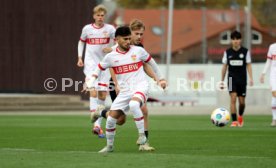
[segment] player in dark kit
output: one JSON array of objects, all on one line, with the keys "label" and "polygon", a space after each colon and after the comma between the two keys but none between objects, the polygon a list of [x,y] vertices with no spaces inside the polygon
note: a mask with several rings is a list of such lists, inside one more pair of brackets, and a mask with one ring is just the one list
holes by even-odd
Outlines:
[{"label": "player in dark kit", "polygon": [[[251,57],[250,53],[247,48],[241,47],[241,40],[242,38],[241,33],[237,31],[233,31],[231,34],[231,39],[232,47],[226,50],[224,53],[222,61],[223,65],[221,79],[223,82],[228,68],[228,88],[230,96],[230,108],[232,119],[231,127],[238,127],[236,126],[242,127],[244,123],[243,118],[245,107],[246,88],[247,84],[247,71],[249,76],[249,83],[251,87],[253,84],[252,70],[251,61]],[[236,100],[238,97],[239,105],[238,118],[237,115]]]}]

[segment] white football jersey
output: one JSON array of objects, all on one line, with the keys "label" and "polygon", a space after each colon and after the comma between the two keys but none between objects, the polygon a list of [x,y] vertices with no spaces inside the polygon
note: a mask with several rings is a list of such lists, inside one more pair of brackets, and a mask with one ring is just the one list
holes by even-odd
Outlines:
[{"label": "white football jersey", "polygon": [[272,60],[271,63],[271,72],[276,73],[276,43],[272,44],[271,44],[268,51],[267,58]]},{"label": "white football jersey", "polygon": [[85,60],[85,64],[89,63],[89,66],[97,66],[100,61],[102,60],[105,55],[104,51],[103,53],[103,48],[110,47],[114,44],[115,32],[116,31],[114,27],[115,26],[113,26],[109,24],[104,24],[103,27],[98,28],[93,24],[89,24],[83,27],[80,39],[81,41],[86,43]]},{"label": "white football jersey", "polygon": [[143,62],[147,62],[151,60],[151,56],[149,54],[144,48],[136,46],[130,46],[129,50],[125,52],[122,52],[117,48],[113,51],[105,56],[105,58],[101,61],[99,65],[98,65],[101,70],[104,70],[108,68],[112,68],[113,69],[120,87],[120,91],[132,90],[136,90],[137,88],[142,86],[138,84],[147,82],[147,78],[145,73],[143,69]]},{"label": "white football jersey", "polygon": [[271,44],[268,51],[267,58],[268,59],[272,60],[271,61],[270,70],[270,83],[272,90],[272,91],[276,91],[276,43],[272,44]]}]

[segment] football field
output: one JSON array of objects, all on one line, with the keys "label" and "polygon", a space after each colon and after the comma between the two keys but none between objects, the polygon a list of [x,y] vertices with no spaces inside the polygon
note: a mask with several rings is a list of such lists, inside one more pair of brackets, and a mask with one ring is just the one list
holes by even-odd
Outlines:
[{"label": "football field", "polygon": [[0,167],[5,168],[104,168],[115,167],[122,168],[143,167],[162,168],[177,168],[181,167],[190,168],[212,168],[216,167],[233,168],[266,168],[276,167],[276,128],[270,127],[271,115],[256,115],[246,116],[244,128],[230,128],[229,125],[223,128],[218,128],[211,124],[209,115],[184,115],[164,116],[158,115],[150,116],[150,144],[157,149],[153,152],[139,152],[135,143],[137,139],[137,132],[134,122],[130,116],[124,126],[117,126],[117,133],[115,139],[115,151],[106,155],[96,153],[106,144],[105,139],[100,139],[90,133],[90,125],[89,117],[84,115],[0,115]]}]

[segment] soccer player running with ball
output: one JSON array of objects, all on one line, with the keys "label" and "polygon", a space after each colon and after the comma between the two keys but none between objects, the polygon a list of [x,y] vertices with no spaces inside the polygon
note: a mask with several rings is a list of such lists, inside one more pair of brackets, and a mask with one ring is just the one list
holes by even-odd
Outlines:
[{"label": "soccer player running with ball", "polygon": [[[105,58],[101,61],[96,70],[93,74],[94,77],[90,80],[86,82],[88,89],[94,84],[95,80],[99,74],[103,71],[108,68],[112,68],[116,76],[117,83],[120,88],[120,90],[116,98],[112,104],[110,110],[106,123],[106,133],[107,145],[103,149],[99,151],[100,153],[111,152],[113,151],[114,143],[114,139],[116,131],[116,126],[117,120],[129,110],[132,112],[136,126],[138,130],[139,136],[137,142],[138,145],[142,145],[146,143],[147,139],[145,135],[144,122],[144,117],[142,112],[140,108],[147,100],[148,93],[149,89],[149,84],[147,80],[146,75],[143,69],[143,62],[147,62],[151,67],[156,75],[158,81],[164,79],[157,65],[154,60],[148,53],[148,52],[141,47],[135,46],[130,45],[131,39],[131,32],[129,26],[124,26],[117,28],[115,35],[118,46],[115,50],[105,56]],[[163,85],[163,89],[165,89],[166,85]]]},{"label": "soccer player running with ball", "polygon": [[[130,23],[129,26],[131,30],[131,44],[137,46],[143,47],[142,40],[144,34],[145,28],[143,22],[137,19],[133,19]],[[113,102],[116,98],[119,91],[119,88],[113,83],[117,83],[116,81],[116,77],[113,70],[111,68],[111,75],[114,80],[110,83],[110,94],[112,101]],[[141,108],[144,118],[145,134],[148,139],[149,137],[149,120],[148,109],[145,103]],[[106,107],[101,106],[100,105],[94,115],[95,119],[95,120],[100,116],[101,116],[105,118],[109,115],[109,111],[104,108]],[[143,66],[144,70],[148,76],[150,76],[153,80],[157,81],[157,78],[155,74],[151,68],[148,63],[143,63]],[[154,151],[155,149],[154,147],[150,146],[149,142],[139,146],[139,151]],[[126,115],[122,115],[117,121],[118,126],[119,125],[123,125],[125,123],[126,119]],[[162,79],[159,84],[163,85],[167,85],[166,80]],[[114,45],[110,50],[111,53],[111,51],[116,49],[117,45]]]},{"label": "soccer player running with ball", "polygon": [[264,83],[264,78],[267,71],[270,67],[270,84],[272,92],[272,98],[271,102],[272,112],[272,121],[271,125],[272,127],[276,127],[276,43],[270,45],[267,56],[267,60],[264,68],[262,73],[260,77],[260,82],[263,83]]},{"label": "soccer player running with ball", "polygon": [[[236,126],[242,127],[244,123],[243,116],[245,108],[246,87],[247,85],[247,70],[249,77],[249,83],[251,87],[253,84],[252,70],[251,61],[251,56],[248,50],[241,46],[241,41],[242,37],[240,32],[234,30],[231,34],[231,39],[232,47],[226,50],[224,53],[222,61],[223,64],[222,71],[221,81],[222,85],[228,68],[228,88],[230,96],[230,108],[232,119],[231,127],[238,127]],[[238,119],[237,116],[236,102],[238,97],[239,104]]]},{"label": "soccer player running with ball", "polygon": [[[105,49],[110,47],[110,46],[114,45],[114,38],[115,28],[111,25],[104,23],[104,19],[107,12],[106,8],[102,5],[99,5],[94,8],[93,13],[93,17],[95,21],[94,23],[86,25],[83,29],[81,35],[80,40],[78,44],[78,58],[77,67],[84,67],[84,72],[86,79],[84,80],[88,80],[92,77],[92,73],[96,68],[99,63],[105,55]],[[91,114],[94,112],[99,104],[104,105],[107,93],[110,75],[109,71],[104,71],[98,78],[98,80],[90,91],[90,110]],[[100,126],[102,118],[99,118],[92,127],[92,133],[97,134],[99,137],[104,138],[103,132]],[[85,56],[84,63],[82,56],[84,48],[85,42],[86,44]]]}]

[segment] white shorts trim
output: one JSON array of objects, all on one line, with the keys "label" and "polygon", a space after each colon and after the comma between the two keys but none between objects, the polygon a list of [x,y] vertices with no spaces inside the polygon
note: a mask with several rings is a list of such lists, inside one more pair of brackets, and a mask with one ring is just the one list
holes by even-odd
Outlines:
[{"label": "white shorts trim", "polygon": [[271,89],[272,91],[276,91],[276,78],[274,77],[275,78],[270,77],[270,83]]}]

